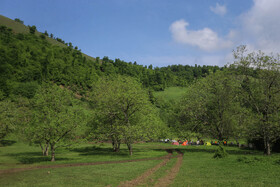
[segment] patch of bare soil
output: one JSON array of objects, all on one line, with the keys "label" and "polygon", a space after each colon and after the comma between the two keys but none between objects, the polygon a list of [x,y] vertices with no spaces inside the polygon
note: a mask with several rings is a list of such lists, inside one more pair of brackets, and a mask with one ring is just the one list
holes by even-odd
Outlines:
[{"label": "patch of bare soil", "polygon": [[154,167],[148,170],[138,177],[130,181],[122,182],[120,183],[119,187],[129,187],[136,186],[142,184],[144,184],[146,179],[159,169],[161,167],[167,164],[168,161],[170,161],[172,153],[172,150],[165,150],[169,153],[168,154],[164,160],[160,163]]},{"label": "patch of bare soil", "polygon": [[173,181],[177,175],[179,171],[182,164],[183,158],[183,154],[180,150],[176,150],[177,153],[179,154],[177,158],[177,162],[176,163],[166,175],[166,176],[163,177],[159,179],[157,183],[156,182],[155,187],[165,187],[170,185]]},{"label": "patch of bare soil", "polygon": [[21,172],[25,171],[38,169],[53,168],[73,167],[80,166],[98,165],[107,164],[127,163],[130,162],[138,162],[152,160],[160,160],[165,159],[171,157],[172,154],[170,154],[169,150],[166,151],[169,153],[167,156],[165,156],[154,158],[137,159],[131,160],[113,161],[94,162],[90,163],[77,163],[67,164],[49,165],[37,166],[25,168],[17,168],[2,170],[0,170],[0,175],[3,174],[7,174]]}]

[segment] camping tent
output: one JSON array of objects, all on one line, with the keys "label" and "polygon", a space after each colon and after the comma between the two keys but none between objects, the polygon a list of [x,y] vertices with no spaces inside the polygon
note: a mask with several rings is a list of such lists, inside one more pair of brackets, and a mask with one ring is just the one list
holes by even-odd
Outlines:
[{"label": "camping tent", "polygon": [[172,142],[172,145],[179,145],[179,142]]}]

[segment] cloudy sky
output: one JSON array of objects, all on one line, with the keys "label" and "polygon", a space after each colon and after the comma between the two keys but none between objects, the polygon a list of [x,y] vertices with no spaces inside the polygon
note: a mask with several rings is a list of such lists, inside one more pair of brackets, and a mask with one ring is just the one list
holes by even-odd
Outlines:
[{"label": "cloudy sky", "polygon": [[0,14],[12,19],[19,18],[23,20],[26,25],[36,25],[38,30],[44,32],[45,30],[66,41],[78,46],[83,52],[94,57],[100,57],[107,56],[112,59],[119,58],[126,61],[135,61],[139,64],[147,65],[152,64],[159,67],[174,64],[192,65],[196,64],[203,65],[217,65],[222,66],[232,61],[232,52],[238,45],[247,45],[249,50],[261,50],[268,53],[272,52],[280,53],[280,0],[78,0],[0,0]]}]

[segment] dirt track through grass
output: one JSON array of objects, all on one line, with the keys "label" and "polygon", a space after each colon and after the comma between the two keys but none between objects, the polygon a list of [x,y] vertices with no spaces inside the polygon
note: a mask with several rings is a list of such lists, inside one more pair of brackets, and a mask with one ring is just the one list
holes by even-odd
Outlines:
[{"label": "dirt track through grass", "polygon": [[183,158],[183,153],[179,150],[174,150],[180,155],[178,155],[176,164],[172,167],[170,171],[163,177],[158,180],[158,181],[155,185],[155,187],[165,187],[170,185],[173,181],[177,175],[179,171],[182,164]]},{"label": "dirt track through grass", "polygon": [[[154,167],[148,170],[138,177],[130,181],[122,182],[120,183],[119,187],[128,187],[141,185],[145,185],[146,180],[160,168],[167,164],[167,162],[169,162],[171,158],[175,158],[173,157],[171,157],[173,153],[173,151],[174,150],[170,149],[165,150],[169,153],[165,159],[160,163]],[[176,163],[166,175],[158,180],[158,182],[154,185],[157,187],[167,186],[171,184],[178,173],[180,168],[182,164],[183,157],[183,153],[179,150],[175,150],[178,154]]]},{"label": "dirt track through grass", "polygon": [[136,186],[144,183],[146,179],[154,173],[160,168],[165,165],[170,161],[172,154],[172,150],[165,150],[169,153],[168,154],[164,160],[160,163],[154,167],[148,170],[138,177],[130,181],[122,182],[121,183],[119,186],[120,187],[127,187]]},{"label": "dirt track through grass", "polygon": [[159,160],[166,159],[171,157],[172,153],[170,155],[170,150],[166,150],[168,153],[168,155],[160,157],[154,158],[137,159],[131,160],[113,161],[94,162],[90,163],[77,163],[67,164],[49,165],[37,166],[25,168],[17,168],[2,170],[0,170],[0,175],[3,174],[15,173],[20,172],[31,170],[41,169],[50,168],[56,168],[71,167],[84,166],[95,165],[112,164],[123,163],[134,162],[138,162],[152,160]]}]

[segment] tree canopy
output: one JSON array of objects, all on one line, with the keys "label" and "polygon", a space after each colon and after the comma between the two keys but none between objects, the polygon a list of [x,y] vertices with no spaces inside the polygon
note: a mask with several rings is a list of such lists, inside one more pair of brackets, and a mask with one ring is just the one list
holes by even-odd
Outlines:
[{"label": "tree canopy", "polygon": [[55,161],[55,149],[61,146],[72,145],[70,140],[74,140],[76,135],[76,129],[79,127],[84,125],[85,121],[85,116],[83,110],[77,106],[77,102],[68,90],[64,89],[52,84],[44,84],[37,92],[32,101],[32,105],[33,112],[32,119],[25,130],[27,136],[31,142],[38,143],[42,147],[43,151],[47,152],[50,145],[52,156],[52,161]]},{"label": "tree canopy", "polygon": [[157,114],[155,107],[150,102],[147,92],[141,88],[141,84],[131,78],[124,76],[115,76],[117,77],[103,78],[94,85],[91,98],[95,111],[95,115],[91,125],[93,126],[94,132],[100,139],[111,139],[114,151],[118,151],[121,143],[125,143],[128,147],[130,154],[132,154],[132,144],[136,141],[143,141],[153,139],[158,136],[163,125]]}]

